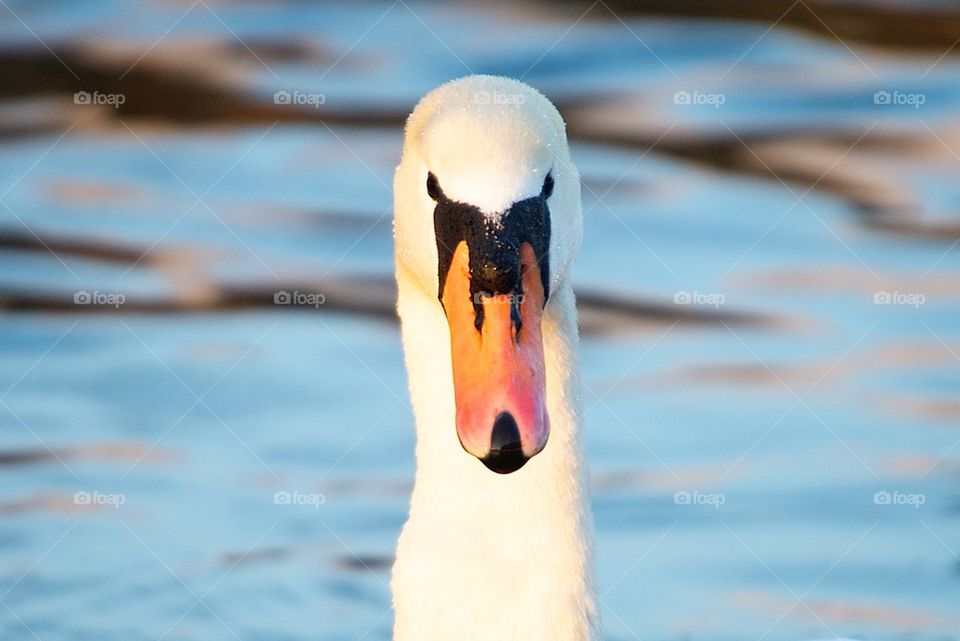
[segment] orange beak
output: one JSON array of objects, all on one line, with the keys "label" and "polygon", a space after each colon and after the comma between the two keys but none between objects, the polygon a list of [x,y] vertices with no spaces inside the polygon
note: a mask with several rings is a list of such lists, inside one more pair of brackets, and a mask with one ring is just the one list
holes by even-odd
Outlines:
[{"label": "orange beak", "polygon": [[545,447],[550,432],[545,402],[545,368],[541,325],[544,302],[544,290],[534,250],[528,242],[520,246],[521,294],[476,294],[478,300],[471,299],[469,253],[467,243],[461,241],[455,250],[441,298],[449,324],[456,410],[456,429],[462,447],[495,472],[504,474],[516,471]]}]

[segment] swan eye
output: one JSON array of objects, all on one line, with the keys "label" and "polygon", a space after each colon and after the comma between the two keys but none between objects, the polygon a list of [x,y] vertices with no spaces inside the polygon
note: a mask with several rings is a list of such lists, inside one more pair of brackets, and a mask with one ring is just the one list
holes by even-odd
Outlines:
[{"label": "swan eye", "polygon": [[548,173],[545,178],[542,189],[541,194],[541,198],[546,199],[552,195],[554,187],[554,180],[552,176],[552,173]]},{"label": "swan eye", "polygon": [[427,192],[431,199],[438,201],[442,199],[444,195],[439,185],[439,183],[436,177],[432,172],[428,172],[428,176],[426,182],[426,186]]}]

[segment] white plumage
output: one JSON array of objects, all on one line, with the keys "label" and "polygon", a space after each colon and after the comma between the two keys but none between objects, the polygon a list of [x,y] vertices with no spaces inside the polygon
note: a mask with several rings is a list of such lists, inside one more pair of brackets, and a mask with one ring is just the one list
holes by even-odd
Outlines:
[{"label": "white plumage", "polygon": [[[392,579],[395,613],[395,641],[470,641],[474,640],[581,641],[599,638],[592,574],[592,526],[579,430],[580,414],[576,313],[568,269],[579,247],[582,231],[579,176],[569,157],[564,124],[555,107],[538,92],[518,81],[491,76],[472,76],[447,83],[424,96],[408,120],[402,160],[395,173],[395,239],[398,306],[417,433],[417,471],[408,520],[400,538]],[[456,431],[449,328],[438,295],[437,251],[433,217],[435,204],[424,189],[428,171],[440,175],[446,195],[477,206],[487,215],[495,216],[511,203],[539,194],[546,173],[550,171],[557,185],[550,199],[550,294],[542,322],[546,372],[546,402],[551,428],[546,448],[515,474],[495,475],[460,446]]]}]

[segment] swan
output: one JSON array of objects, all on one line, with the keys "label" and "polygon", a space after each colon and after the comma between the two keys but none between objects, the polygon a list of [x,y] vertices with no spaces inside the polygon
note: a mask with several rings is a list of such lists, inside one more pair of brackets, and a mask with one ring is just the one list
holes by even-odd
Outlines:
[{"label": "swan", "polygon": [[550,101],[525,83],[501,77],[469,76],[443,84],[423,97],[407,120],[402,157],[394,176],[394,231],[398,308],[410,393],[416,426],[416,471],[408,518],[400,536],[391,580],[395,641],[550,640],[592,640],[600,637],[592,567],[592,521],[581,442],[577,320],[569,270],[581,243],[582,221],[579,174],[570,159],[563,119]]}]

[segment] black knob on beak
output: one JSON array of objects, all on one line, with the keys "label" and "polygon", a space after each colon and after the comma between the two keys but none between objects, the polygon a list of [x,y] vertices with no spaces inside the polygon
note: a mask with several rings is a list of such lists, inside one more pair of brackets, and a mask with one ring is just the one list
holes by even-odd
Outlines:
[{"label": "black knob on beak", "polygon": [[508,261],[485,261],[479,265],[479,269],[471,276],[477,280],[477,285],[484,291],[497,294],[504,294],[513,292],[516,288],[519,280],[517,267]]},{"label": "black knob on beak", "polygon": [[501,412],[495,420],[491,437],[491,445],[489,453],[481,460],[488,469],[500,474],[508,474],[516,471],[522,467],[528,460],[522,449],[520,435],[515,419],[509,412]]}]

